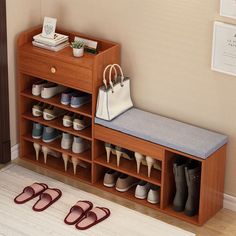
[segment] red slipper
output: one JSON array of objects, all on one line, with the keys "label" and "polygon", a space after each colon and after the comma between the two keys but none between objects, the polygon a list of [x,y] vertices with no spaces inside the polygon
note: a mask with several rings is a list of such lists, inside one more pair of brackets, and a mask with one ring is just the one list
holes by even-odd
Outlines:
[{"label": "red slipper", "polygon": [[96,207],[89,211],[87,212],[86,216],[79,221],[76,225],[76,228],[80,230],[85,230],[95,225],[104,220],[110,216],[110,210],[104,207]]},{"label": "red slipper", "polygon": [[65,216],[64,222],[69,225],[73,225],[74,224],[84,217],[87,212],[92,209],[93,205],[91,202],[87,201],[79,201],[73,206],[72,206],[69,212],[66,217]]},{"label": "red slipper", "polygon": [[31,185],[24,188],[22,192],[17,196],[15,197],[14,202],[18,204],[22,204],[36,197],[46,190],[49,187],[46,184],[42,183],[35,183]]},{"label": "red slipper", "polygon": [[53,188],[49,188],[43,192],[40,196],[38,201],[36,202],[32,208],[35,211],[42,211],[46,209],[59,199],[62,195],[62,192],[58,189]]}]

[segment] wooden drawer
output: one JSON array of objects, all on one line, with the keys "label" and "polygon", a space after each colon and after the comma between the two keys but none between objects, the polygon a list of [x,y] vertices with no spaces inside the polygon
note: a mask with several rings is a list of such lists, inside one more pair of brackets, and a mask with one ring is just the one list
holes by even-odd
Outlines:
[{"label": "wooden drawer", "polygon": [[29,53],[23,52],[21,51],[19,54],[19,69],[22,73],[26,73],[33,76],[44,79],[61,84],[66,86],[71,87],[87,92],[92,93],[92,72],[90,69],[72,64],[63,62],[52,58],[47,58]]}]

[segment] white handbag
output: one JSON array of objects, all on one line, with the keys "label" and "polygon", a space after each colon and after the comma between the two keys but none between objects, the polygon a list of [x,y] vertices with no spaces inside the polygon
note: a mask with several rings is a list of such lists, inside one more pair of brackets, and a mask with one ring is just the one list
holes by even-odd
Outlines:
[{"label": "white handbag", "polygon": [[[133,104],[130,93],[130,79],[127,77],[125,77],[121,68],[118,64],[112,64],[107,66],[104,70],[103,75],[103,80],[104,86],[100,87],[98,95],[97,104],[96,117],[105,120],[110,121],[112,120],[129,109],[133,107]],[[110,69],[109,74],[109,85],[107,82],[106,77],[106,73],[108,69]],[[115,73],[115,78],[113,82],[112,79],[112,73],[113,69]],[[120,70],[120,75],[117,74],[116,66]]]}]

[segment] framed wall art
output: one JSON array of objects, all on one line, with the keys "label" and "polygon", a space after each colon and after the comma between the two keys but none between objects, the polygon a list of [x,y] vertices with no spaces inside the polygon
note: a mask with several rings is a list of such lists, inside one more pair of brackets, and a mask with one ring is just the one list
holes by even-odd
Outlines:
[{"label": "framed wall art", "polygon": [[223,16],[232,18],[236,19],[236,0],[221,0],[220,7],[220,15]]},{"label": "framed wall art", "polygon": [[212,62],[211,66],[212,70],[236,76],[236,26],[224,23],[219,22],[215,22],[214,25],[213,37],[212,56]]}]

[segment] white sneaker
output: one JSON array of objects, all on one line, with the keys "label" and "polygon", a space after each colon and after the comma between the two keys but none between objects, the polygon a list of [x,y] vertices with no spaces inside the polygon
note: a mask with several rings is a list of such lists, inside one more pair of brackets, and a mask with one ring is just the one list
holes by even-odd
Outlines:
[{"label": "white sneaker", "polygon": [[41,93],[43,86],[45,86],[48,82],[44,80],[40,80],[35,82],[34,83],[32,86],[32,94],[35,96],[39,96]]},{"label": "white sneaker", "polygon": [[151,185],[151,184],[145,181],[140,181],[136,187],[135,193],[135,197],[139,199],[146,199],[148,194],[149,189],[150,191]]},{"label": "white sneaker", "polygon": [[79,137],[74,137],[74,140],[72,146],[72,152],[77,153],[77,154],[81,153],[90,148],[90,145],[83,139]]},{"label": "white sneaker", "polygon": [[52,106],[49,107],[44,109],[43,112],[43,119],[49,121],[54,119],[66,113],[65,112],[65,111],[59,108]]},{"label": "white sneaker", "polygon": [[154,204],[158,204],[160,201],[160,188],[161,187],[152,185],[148,193],[147,201],[150,203]]},{"label": "white sneaker", "polygon": [[63,133],[62,136],[61,144],[61,148],[67,150],[71,148],[72,146],[73,139],[71,134],[65,133]]},{"label": "white sneaker", "polygon": [[79,117],[74,119],[73,122],[73,129],[79,131],[84,129],[91,125],[91,121],[90,119],[83,116],[79,116]]},{"label": "white sneaker", "polygon": [[41,97],[45,99],[47,99],[51,98],[57,94],[60,93],[66,89],[64,86],[58,85],[54,83],[49,83],[45,85],[44,85],[41,92]]},{"label": "white sneaker", "polygon": [[68,127],[72,127],[73,125],[73,120],[75,116],[76,115],[71,112],[68,112],[67,114],[63,116],[63,126]]}]

